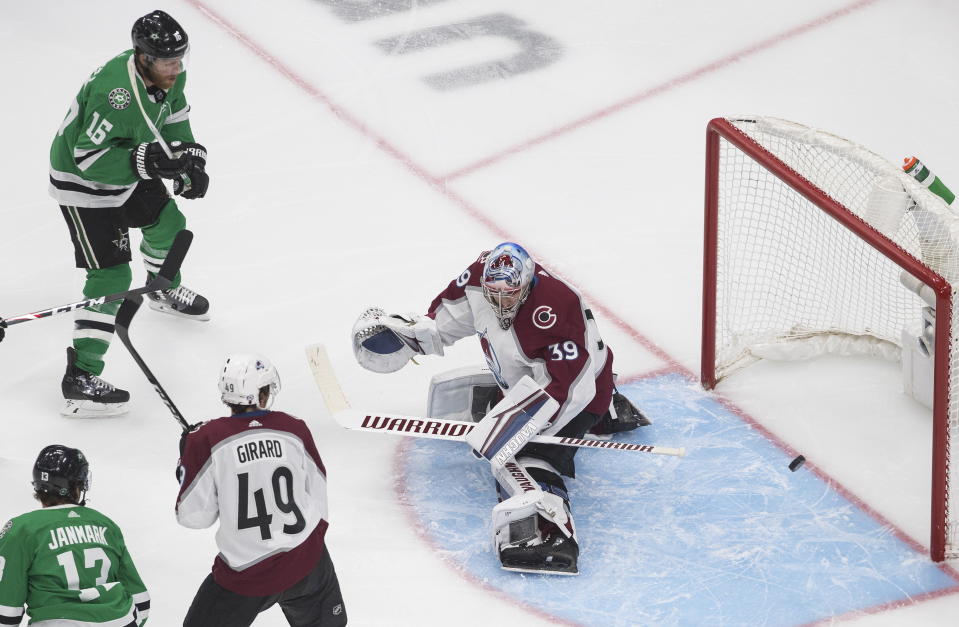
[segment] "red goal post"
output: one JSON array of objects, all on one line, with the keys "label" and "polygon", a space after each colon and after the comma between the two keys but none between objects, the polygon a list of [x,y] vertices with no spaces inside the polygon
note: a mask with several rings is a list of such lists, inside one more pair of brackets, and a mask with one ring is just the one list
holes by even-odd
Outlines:
[{"label": "red goal post", "polygon": [[[927,323],[933,373],[931,399],[933,418],[930,555],[936,561],[959,556],[959,464],[950,465],[951,440],[959,431],[959,351],[950,350],[959,334],[953,321],[953,286],[959,283],[959,220],[946,203],[901,169],[863,147],[829,133],[775,118],[715,118],[707,125],[703,310],[701,381],[707,390],[736,370],[762,358],[804,358],[828,352],[881,355],[894,360],[915,349],[906,330],[915,326],[921,339],[924,310],[933,314],[934,325]],[[912,291],[904,286],[910,277],[914,277]]]}]

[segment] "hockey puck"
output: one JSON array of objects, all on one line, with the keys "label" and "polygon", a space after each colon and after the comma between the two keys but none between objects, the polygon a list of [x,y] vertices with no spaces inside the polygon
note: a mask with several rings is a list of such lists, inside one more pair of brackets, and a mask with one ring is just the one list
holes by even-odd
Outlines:
[{"label": "hockey puck", "polygon": [[802,454],[793,459],[788,466],[790,471],[794,472],[798,470],[805,462],[805,458]]}]

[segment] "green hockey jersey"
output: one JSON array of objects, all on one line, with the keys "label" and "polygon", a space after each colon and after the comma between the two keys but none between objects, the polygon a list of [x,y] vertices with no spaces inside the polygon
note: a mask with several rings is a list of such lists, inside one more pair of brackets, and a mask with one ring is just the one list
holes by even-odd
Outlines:
[{"label": "green hockey jersey", "polygon": [[186,73],[181,71],[169,92],[158,91],[159,98],[151,94],[135,68],[133,50],[128,50],[115,57],[94,72],[79,91],[55,136],[50,151],[50,192],[59,205],[96,208],[120,206],[128,199],[139,179],[131,163],[131,150],[140,143],[156,141],[144,117],[145,113],[167,141],[194,141],[189,122],[189,108],[184,93]]},{"label": "green hockey jersey", "polygon": [[121,531],[111,519],[88,507],[62,505],[35,510],[12,519],[0,529],[0,625],[19,625],[26,606],[31,625],[42,627],[49,624],[76,627],[125,627],[144,624],[149,614],[150,598],[127,550]]}]

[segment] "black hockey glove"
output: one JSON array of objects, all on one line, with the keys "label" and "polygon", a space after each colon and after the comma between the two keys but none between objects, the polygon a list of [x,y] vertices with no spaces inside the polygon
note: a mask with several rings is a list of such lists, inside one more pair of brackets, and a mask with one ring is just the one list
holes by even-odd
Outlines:
[{"label": "black hockey glove", "polygon": [[184,173],[190,182],[187,186],[182,178],[174,179],[174,195],[181,195],[187,199],[202,198],[206,193],[209,182],[209,178],[205,171],[206,155],[206,150],[201,144],[185,142],[174,142],[170,145],[174,155],[184,160]]},{"label": "black hockey glove", "polygon": [[179,452],[180,456],[175,471],[175,475],[178,483],[182,483],[185,473],[185,469],[182,458],[184,454],[187,439],[190,434],[194,432],[205,423],[201,422],[193,424],[189,424],[181,433],[179,440]]},{"label": "black hockey glove", "polygon": [[183,173],[186,164],[183,157],[168,158],[160,142],[145,143],[138,145],[131,153],[132,166],[137,175],[144,180],[159,178],[176,179]]},{"label": "black hockey glove", "polygon": [[186,441],[188,436],[196,431],[204,424],[204,422],[201,422],[188,425],[187,428],[182,431],[179,441],[179,449],[180,457],[182,458],[185,449]]}]

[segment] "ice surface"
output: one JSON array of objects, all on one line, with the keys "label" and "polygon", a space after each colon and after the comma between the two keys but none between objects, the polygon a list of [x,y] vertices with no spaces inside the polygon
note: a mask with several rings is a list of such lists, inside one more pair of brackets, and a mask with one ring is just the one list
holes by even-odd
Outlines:
[{"label": "ice surface", "polygon": [[[895,366],[858,359],[755,365],[720,385],[718,397],[702,395],[690,378],[643,376],[660,370],[684,377],[698,370],[704,128],[713,116],[756,112],[818,126],[867,146],[893,161],[915,153],[954,188],[959,184],[956,58],[959,6],[943,0],[773,3],[751,0],[691,2],[445,0],[432,2],[182,0],[161,5],[184,25],[192,40],[188,92],[196,138],[209,149],[210,192],[204,200],[180,202],[197,239],[183,271],[187,284],[212,300],[212,322],[196,325],[143,310],[132,326],[132,339],[180,408],[192,421],[217,416],[216,373],[227,352],[260,351],[272,357],[284,379],[278,406],[309,421],[330,474],[330,545],[353,625],[721,624],[747,625],[850,621],[867,625],[952,624],[959,609],[952,570],[934,568],[923,555],[929,538],[929,413],[901,395]],[[431,374],[479,361],[478,347],[468,339],[439,358],[383,378],[354,365],[346,334],[367,305],[419,311],[483,249],[512,238],[588,294],[621,374],[636,381],[629,393],[663,413],[650,432],[691,452],[687,459],[625,459],[615,452],[586,451],[572,491],[584,543],[583,576],[566,580],[506,576],[493,566],[485,528],[493,495],[482,467],[449,446],[340,430],[324,411],[302,354],[305,344],[326,342],[354,405],[408,413],[422,412]],[[117,341],[103,376],[133,394],[128,417],[74,422],[56,414],[71,318],[62,316],[13,327],[0,347],[0,385],[6,428],[0,442],[0,519],[31,509],[29,467],[41,447],[54,441],[81,447],[92,460],[95,482],[91,503],[118,521],[154,598],[151,625],[177,625],[216,554],[211,533],[177,528],[172,515],[177,426]],[[48,145],[72,98],[91,70],[127,46],[131,20],[157,6],[144,0],[4,2],[0,46],[5,54],[2,243],[4,265],[1,315],[17,314],[79,299],[83,274],[73,268],[67,230],[46,190]],[[448,34],[461,25],[497,24],[495,33],[402,53],[378,43],[427,29]],[[499,59],[503,78],[456,89],[434,89],[423,77]],[[551,63],[520,73],[510,60],[532,41],[547,42],[531,56]],[[766,435],[810,460],[800,472],[788,473],[789,455]],[[255,624],[286,624],[275,608]]]}]

